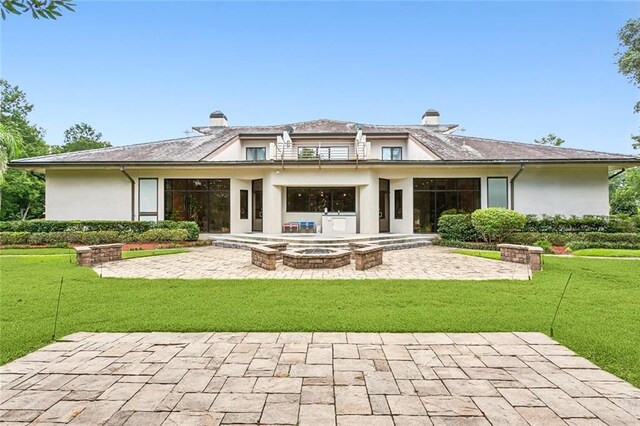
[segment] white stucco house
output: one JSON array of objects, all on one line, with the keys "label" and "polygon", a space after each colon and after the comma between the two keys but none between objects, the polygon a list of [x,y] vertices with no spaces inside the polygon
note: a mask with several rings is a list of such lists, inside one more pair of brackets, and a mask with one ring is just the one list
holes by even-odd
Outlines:
[{"label": "white stucco house", "polygon": [[110,220],[194,220],[204,232],[258,232],[274,234],[307,230],[323,233],[395,233],[434,232],[441,211],[454,208],[467,211],[494,206],[510,208],[526,214],[605,215],[609,214],[608,177],[611,170],[640,165],[640,158],[633,156],[495,140],[456,134],[457,125],[441,124],[439,112],[430,109],[423,115],[421,125],[373,125],[323,119],[285,125],[228,127],[226,115],[218,111],[211,114],[209,126],[193,127],[198,136],[16,160],[9,165],[46,174],[46,218],[57,220],[91,219]]}]

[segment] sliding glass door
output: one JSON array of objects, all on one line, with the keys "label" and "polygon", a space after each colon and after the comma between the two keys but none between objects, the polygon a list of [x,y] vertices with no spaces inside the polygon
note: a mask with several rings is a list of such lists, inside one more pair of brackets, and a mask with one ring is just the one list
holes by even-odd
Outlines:
[{"label": "sliding glass door", "polygon": [[197,223],[201,231],[211,233],[230,233],[230,179],[165,179],[165,220],[192,221]]},{"label": "sliding glass door", "polygon": [[414,178],[414,233],[437,232],[437,221],[444,210],[455,210],[459,212],[472,212],[480,207],[480,178]]}]

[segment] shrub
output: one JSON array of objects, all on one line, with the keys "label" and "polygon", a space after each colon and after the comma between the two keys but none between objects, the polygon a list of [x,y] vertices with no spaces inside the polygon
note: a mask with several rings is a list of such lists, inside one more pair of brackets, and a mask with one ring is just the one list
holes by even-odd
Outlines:
[{"label": "shrub", "polygon": [[542,241],[538,241],[533,244],[534,246],[539,247],[543,249],[545,253],[549,254],[553,254],[554,252],[552,246],[550,242],[545,240],[540,240]]},{"label": "shrub", "polygon": [[524,226],[527,219],[525,215],[505,208],[488,208],[474,211],[471,216],[473,225],[477,232],[488,242],[503,242],[511,233],[521,230]]},{"label": "shrub", "polygon": [[0,232],[0,245],[54,245],[70,243],[93,245],[98,244],[140,242],[162,242],[166,241],[175,242],[185,241],[188,237],[189,232],[185,229],[152,229],[139,234],[135,234],[129,231],[124,232],[110,231],[92,231],[38,232],[34,233],[24,232]]},{"label": "shrub", "polygon": [[454,209],[448,209],[443,211],[440,215],[440,217],[447,215],[455,215],[459,213],[460,213],[457,209],[453,208]]},{"label": "shrub", "polygon": [[599,232],[577,233],[550,233],[528,232],[519,232],[510,235],[506,240],[508,243],[530,245],[540,240],[548,240],[552,245],[559,246],[564,246],[568,243],[574,241],[609,242],[615,242],[640,243],[640,234],[636,233],[609,233]]},{"label": "shrub", "polygon": [[441,215],[438,221],[438,232],[444,240],[467,241],[476,240],[477,235],[473,227],[470,214],[450,214],[446,215]]},{"label": "shrub", "polygon": [[596,242],[578,241],[567,244],[567,248],[572,251],[584,249],[629,249],[636,250],[640,249],[640,243],[627,243],[619,242],[615,243],[605,242]]},{"label": "shrub", "polygon": [[197,240],[199,236],[199,230],[198,225],[194,222],[163,221],[159,222],[129,221],[65,221],[43,220],[29,220],[27,221],[0,221],[0,232],[17,232],[40,233],[63,232],[89,232],[112,231],[124,234],[129,238],[135,234],[141,234],[152,229],[183,229],[188,231],[188,240]]},{"label": "shrub", "polygon": [[498,250],[496,244],[490,244],[478,242],[465,242],[459,241],[438,239],[433,241],[434,245],[457,248],[477,250],[485,250],[494,251]]},{"label": "shrub", "polygon": [[141,234],[141,241],[150,242],[159,242],[170,241],[174,242],[179,241],[183,241],[187,239],[189,235],[188,231],[185,229],[151,229]]},{"label": "shrub", "polygon": [[578,217],[576,216],[566,217],[558,215],[554,216],[544,216],[540,217],[533,215],[527,216],[527,221],[523,230],[527,232],[561,233],[588,232],[623,233],[636,232],[640,232],[640,221],[624,215],[612,216],[588,216]]}]

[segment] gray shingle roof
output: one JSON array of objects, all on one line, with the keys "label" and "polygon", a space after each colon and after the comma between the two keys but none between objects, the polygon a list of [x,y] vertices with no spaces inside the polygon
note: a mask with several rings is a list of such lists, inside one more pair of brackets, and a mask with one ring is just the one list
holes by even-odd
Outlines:
[{"label": "gray shingle roof", "polygon": [[[342,134],[355,136],[358,123],[324,119],[303,122],[271,126],[193,127],[201,134],[196,136],[108,148],[14,160],[11,164],[15,166],[96,163],[142,163],[201,162],[206,157],[237,136],[250,135],[270,135],[274,137],[283,132],[290,125],[293,129],[292,136],[301,135]],[[568,148],[554,147],[449,134],[457,125],[426,126],[420,125],[381,125],[361,124],[364,135],[381,135],[388,134],[409,135],[423,145],[443,161],[460,162],[544,161],[577,161],[640,162],[640,157],[625,155]]]}]

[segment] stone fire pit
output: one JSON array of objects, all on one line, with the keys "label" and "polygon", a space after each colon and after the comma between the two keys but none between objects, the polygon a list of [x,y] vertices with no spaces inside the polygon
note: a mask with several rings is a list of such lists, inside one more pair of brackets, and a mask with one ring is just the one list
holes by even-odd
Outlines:
[{"label": "stone fire pit", "polygon": [[307,249],[287,250],[282,253],[283,264],[296,269],[333,269],[342,267],[350,264],[351,254],[349,251],[329,248],[309,248]]}]

